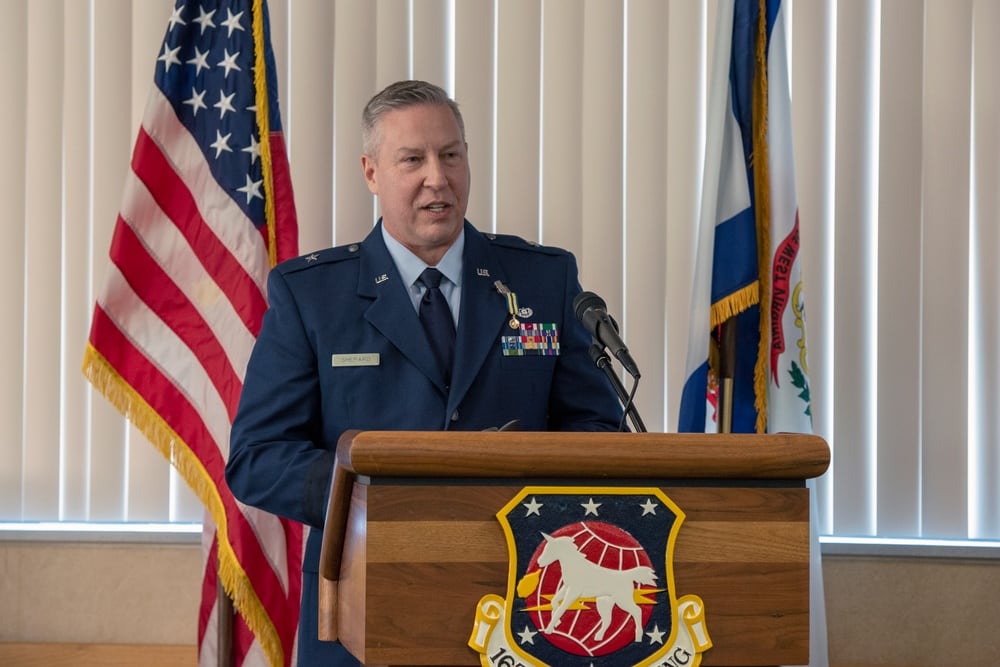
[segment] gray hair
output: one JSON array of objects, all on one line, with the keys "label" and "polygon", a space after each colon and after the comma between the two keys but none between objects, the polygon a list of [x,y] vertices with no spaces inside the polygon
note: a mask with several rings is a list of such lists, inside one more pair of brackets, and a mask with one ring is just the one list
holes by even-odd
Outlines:
[{"label": "gray hair", "polygon": [[362,115],[363,137],[363,152],[367,155],[374,157],[378,150],[381,139],[378,129],[382,118],[387,112],[425,104],[446,106],[450,108],[458,124],[463,141],[465,141],[465,131],[464,122],[457,103],[439,86],[421,80],[403,80],[391,84],[375,95],[364,108]]}]

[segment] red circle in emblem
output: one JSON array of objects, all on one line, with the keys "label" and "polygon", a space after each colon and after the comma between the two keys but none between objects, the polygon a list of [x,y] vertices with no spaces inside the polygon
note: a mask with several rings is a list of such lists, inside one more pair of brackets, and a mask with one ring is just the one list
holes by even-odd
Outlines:
[{"label": "red circle in emblem", "polygon": [[[630,533],[612,524],[595,521],[568,524],[541,541],[528,564],[526,574],[539,573],[538,585],[525,599],[529,615],[538,630],[554,646],[574,655],[599,656],[615,652],[642,638],[641,633],[653,612],[653,592],[648,593],[646,603],[635,594],[636,589],[655,589],[656,583],[648,577],[655,570],[645,550]],[[565,598],[574,597],[560,602],[560,587],[566,587]],[[635,621],[636,611],[641,621],[637,627]],[[553,625],[553,614],[559,614]]]}]

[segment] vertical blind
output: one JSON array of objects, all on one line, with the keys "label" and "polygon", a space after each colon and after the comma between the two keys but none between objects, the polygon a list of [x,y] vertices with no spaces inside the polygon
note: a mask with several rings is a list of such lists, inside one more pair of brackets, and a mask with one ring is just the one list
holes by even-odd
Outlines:
[{"label": "vertical blind", "polygon": [[[819,0],[791,6],[792,101],[814,427],[833,447],[833,467],[818,483],[821,532],[838,535],[1000,540],[1000,268],[1000,77],[1000,4],[990,0]],[[468,218],[482,230],[510,233],[572,250],[580,260],[582,284],[605,298],[643,372],[636,403],[650,431],[674,431],[684,371],[705,131],[706,82],[718,0],[269,0],[272,31],[303,251],[359,240],[369,231],[378,211],[360,176],[360,109],[372,94],[393,80],[412,77],[435,81],[455,95],[465,115],[473,178]],[[132,147],[172,2],[141,0],[9,0],[0,30],[6,159],[0,167],[0,194],[7,207],[0,224],[10,255],[0,266],[0,305],[12,324],[0,330],[0,521],[200,521],[201,507],[159,454],[88,385],[79,371],[93,303],[107,269],[107,253]]]}]

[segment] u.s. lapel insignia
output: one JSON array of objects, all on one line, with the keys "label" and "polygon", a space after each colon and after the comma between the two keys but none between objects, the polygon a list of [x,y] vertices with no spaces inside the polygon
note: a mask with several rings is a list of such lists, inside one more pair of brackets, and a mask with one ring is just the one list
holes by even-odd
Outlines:
[{"label": "u.s. lapel insignia", "polygon": [[508,543],[509,572],[506,598],[490,593],[480,600],[469,645],[479,653],[483,667],[520,664],[535,667],[601,667],[634,666],[697,667],[711,643],[705,622],[703,601],[696,595],[676,596],[673,572],[673,550],[684,514],[660,489],[607,487],[526,487],[497,514]]},{"label": "u.s. lapel insignia", "polygon": [[385,272],[375,278],[375,282],[376,284],[380,284],[388,280],[388,276]]}]

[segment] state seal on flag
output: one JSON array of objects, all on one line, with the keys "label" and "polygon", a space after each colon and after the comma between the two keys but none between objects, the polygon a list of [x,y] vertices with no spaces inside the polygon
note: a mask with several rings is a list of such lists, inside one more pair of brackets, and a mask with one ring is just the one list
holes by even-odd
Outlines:
[{"label": "state seal on flag", "polygon": [[578,487],[526,487],[496,514],[506,536],[509,564],[507,596],[488,594],[480,600],[469,645],[479,653],[483,667],[549,666],[570,667],[607,667],[660,665],[678,667],[700,665],[701,654],[711,646],[700,597],[689,594],[678,597],[673,576],[673,548],[685,514],[659,488]]}]

